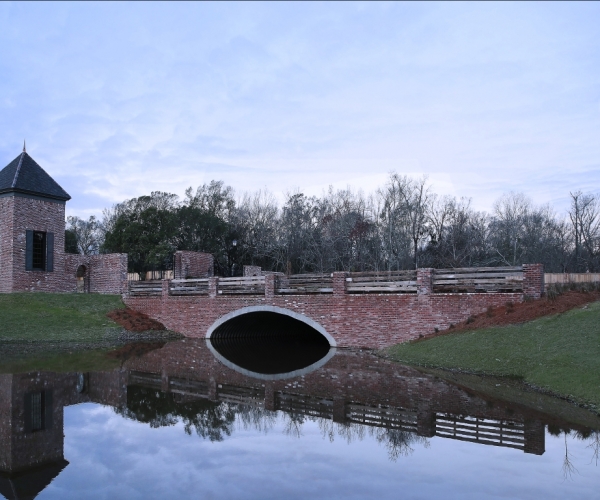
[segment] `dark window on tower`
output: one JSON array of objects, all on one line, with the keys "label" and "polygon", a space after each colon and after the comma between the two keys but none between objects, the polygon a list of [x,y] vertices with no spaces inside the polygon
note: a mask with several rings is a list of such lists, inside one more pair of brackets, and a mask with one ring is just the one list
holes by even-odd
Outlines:
[{"label": "dark window on tower", "polygon": [[26,270],[45,271],[53,271],[54,243],[54,234],[40,231],[26,230]]},{"label": "dark window on tower", "polygon": [[25,426],[25,432],[33,432],[45,430],[52,428],[53,415],[52,394],[51,390],[33,392],[25,394],[24,422]]},{"label": "dark window on tower", "polygon": [[46,233],[34,231],[33,234],[33,245],[32,268],[35,270],[45,270],[46,238]]}]

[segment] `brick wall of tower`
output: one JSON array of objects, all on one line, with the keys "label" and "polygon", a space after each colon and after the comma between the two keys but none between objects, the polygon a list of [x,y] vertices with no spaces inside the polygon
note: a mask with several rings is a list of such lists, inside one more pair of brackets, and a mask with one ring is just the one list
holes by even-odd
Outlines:
[{"label": "brick wall of tower", "polygon": [[[12,291],[39,291],[54,292],[65,291],[64,272],[65,205],[60,203],[15,196],[7,199],[12,199],[14,206],[13,211],[12,234]],[[26,271],[26,232],[30,230],[54,233],[54,272]]]},{"label": "brick wall of tower", "polygon": [[0,197],[0,293],[8,293],[12,291],[13,261],[12,251],[14,200],[12,197]]},{"label": "brick wall of tower", "polygon": [[[121,294],[126,291],[127,254],[108,254],[87,256],[75,254],[64,254],[65,224],[65,204],[16,196],[0,197],[0,293],[21,292],[77,292],[77,270],[81,264],[86,267],[86,292],[98,293]],[[54,271],[26,271],[26,230],[49,232],[54,233]]]}]

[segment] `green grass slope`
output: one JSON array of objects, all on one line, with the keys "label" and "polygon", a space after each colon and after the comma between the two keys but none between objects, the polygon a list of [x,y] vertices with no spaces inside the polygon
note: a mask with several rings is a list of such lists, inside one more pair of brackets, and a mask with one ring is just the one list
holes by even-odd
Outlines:
[{"label": "green grass slope", "polygon": [[522,378],[525,382],[600,409],[600,301],[562,314],[542,318],[524,324],[490,328],[447,335],[412,343],[400,344],[387,349],[385,354],[395,360],[409,364],[464,371],[473,373]]},{"label": "green grass slope", "polygon": [[121,297],[117,295],[77,294],[23,293],[0,294],[0,342],[37,342],[41,341],[64,342],[94,342],[107,336],[121,331],[121,327],[106,317],[106,313],[111,310],[124,307]]}]

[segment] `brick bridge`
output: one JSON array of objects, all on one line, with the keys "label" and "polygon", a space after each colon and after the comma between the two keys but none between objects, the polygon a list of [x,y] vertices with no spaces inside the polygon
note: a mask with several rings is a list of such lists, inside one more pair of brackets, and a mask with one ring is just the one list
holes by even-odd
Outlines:
[{"label": "brick bridge", "polygon": [[379,348],[410,340],[437,330],[444,330],[492,307],[521,302],[527,297],[540,298],[543,292],[543,266],[539,263],[514,267],[441,269],[422,268],[414,271],[355,273],[336,272],[329,274],[295,275],[287,276],[275,273],[235,278],[214,277],[137,282],[131,282],[124,302],[131,308],[142,312],[163,323],[167,328],[190,337],[209,338],[216,328],[236,316],[261,311],[290,316],[311,326],[325,337],[331,346]]}]

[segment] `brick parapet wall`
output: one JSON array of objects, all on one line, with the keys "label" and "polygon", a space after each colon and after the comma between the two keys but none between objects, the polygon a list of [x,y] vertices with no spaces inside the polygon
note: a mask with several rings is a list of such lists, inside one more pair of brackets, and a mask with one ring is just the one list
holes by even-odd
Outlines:
[{"label": "brick parapet wall", "polygon": [[417,295],[428,295],[433,293],[433,276],[434,270],[430,268],[418,268],[417,271]]},{"label": "brick parapet wall", "polygon": [[545,286],[544,283],[544,270],[542,264],[523,264],[523,291],[524,295],[535,299],[539,298],[543,295]]},{"label": "brick parapet wall", "polygon": [[347,272],[335,272],[332,274],[333,288],[333,296],[336,297],[342,296],[346,294],[346,282]]},{"label": "brick parapet wall", "polygon": [[205,278],[213,276],[214,270],[214,258],[212,254],[190,251],[176,251],[174,257],[174,279]]},{"label": "brick parapet wall", "polygon": [[464,321],[471,315],[482,313],[490,306],[497,307],[509,302],[522,302],[523,294],[517,293],[495,294],[466,294],[434,294],[418,296],[405,294],[334,295],[330,294],[308,295],[276,295],[268,299],[264,296],[235,296],[157,297],[125,297],[126,304],[132,308],[143,312],[163,323],[168,328],[191,337],[203,337],[214,322],[226,314],[246,307],[268,305],[286,309],[308,317],[322,326],[335,340],[338,346],[380,348],[417,338],[421,335],[433,333],[435,328],[445,330],[451,325]]}]

